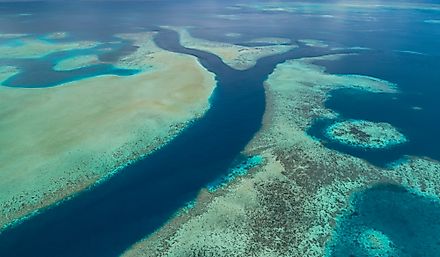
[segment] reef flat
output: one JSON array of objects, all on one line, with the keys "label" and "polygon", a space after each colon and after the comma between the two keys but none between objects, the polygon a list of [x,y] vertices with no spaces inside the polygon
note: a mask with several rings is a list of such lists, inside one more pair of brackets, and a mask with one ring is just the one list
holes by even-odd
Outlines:
[{"label": "reef flat", "polygon": [[71,50],[91,48],[96,46],[100,43],[89,41],[63,42],[55,42],[32,38],[20,38],[15,40],[15,42],[7,44],[0,44],[0,56],[5,59],[10,58],[40,58],[52,53]]},{"label": "reef flat", "polygon": [[207,186],[208,191],[212,192],[218,190],[218,189],[226,186],[235,179],[240,176],[244,176],[246,174],[253,168],[261,164],[262,164],[263,160],[262,156],[254,156],[247,158],[245,161],[234,167],[228,172],[226,176],[224,176],[209,184]]},{"label": "reef flat", "polygon": [[54,70],[61,71],[67,71],[81,68],[93,65],[100,63],[98,56],[94,55],[79,55],[81,56],[68,57],[70,58],[63,59],[54,66]]},{"label": "reef flat", "polygon": [[[138,48],[135,52],[121,59],[116,65],[135,67],[143,72],[130,76],[107,75],[84,79],[48,88],[13,88],[1,86],[0,120],[0,144],[3,149],[0,154],[0,226],[4,226],[41,208],[52,204],[88,187],[110,175],[129,163],[153,151],[171,139],[193,120],[202,115],[209,107],[209,99],[216,84],[214,75],[201,66],[195,57],[169,52],[158,48],[152,40],[154,33],[119,35],[129,37]],[[16,71],[9,68],[3,68],[9,76]],[[20,57],[26,54],[15,54]]]},{"label": "reef flat", "polygon": [[375,256],[386,257],[399,256],[403,257],[416,256],[436,256],[440,250],[436,235],[440,228],[438,217],[440,213],[440,202],[414,194],[400,186],[384,184],[375,186],[364,191],[355,193],[351,203],[351,207],[338,221],[337,232],[329,245],[329,255],[337,257],[341,256],[355,256],[364,257]]},{"label": "reef flat", "polygon": [[392,124],[381,122],[377,123],[361,120],[346,120],[348,121],[337,122],[328,127],[326,131],[327,134],[331,139],[347,145],[363,148],[376,149],[385,148],[404,143],[407,141],[406,137],[391,125]]},{"label": "reef flat", "polygon": [[263,46],[257,46],[253,47],[237,45],[228,43],[210,41],[193,37],[188,31],[187,29],[179,27],[165,27],[174,30],[180,34],[180,42],[184,47],[196,49],[212,53],[220,57],[224,63],[237,70],[245,70],[254,66],[258,59],[275,54],[290,51],[298,46],[291,44],[279,44]]},{"label": "reef flat", "polygon": [[[439,180],[440,163],[431,160],[410,157],[405,161],[397,164],[389,169],[378,168],[361,159],[326,148],[322,143],[308,135],[306,131],[316,118],[337,116],[337,114],[326,108],[324,102],[331,90],[345,87],[366,90],[372,92],[397,93],[396,86],[392,83],[371,77],[354,75],[336,75],[326,73],[324,68],[313,64],[317,60],[335,60],[345,55],[333,55],[314,58],[291,60],[278,65],[274,72],[270,75],[265,86],[267,103],[263,127],[245,149],[246,154],[263,156],[263,162],[255,166],[245,175],[237,178],[225,187],[212,192],[202,190],[193,207],[175,218],[154,234],[133,246],[123,256],[320,256],[331,256],[329,241],[337,236],[338,217],[351,207],[350,197],[353,193],[365,190],[376,184],[384,183],[404,185],[420,197],[435,198],[440,197],[440,189],[434,186]],[[390,235],[383,232],[373,233],[370,227],[363,237],[374,237],[383,241]]]}]

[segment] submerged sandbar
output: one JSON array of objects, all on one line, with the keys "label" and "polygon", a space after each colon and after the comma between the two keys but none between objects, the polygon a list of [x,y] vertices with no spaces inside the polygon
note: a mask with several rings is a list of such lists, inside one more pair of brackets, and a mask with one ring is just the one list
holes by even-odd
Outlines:
[{"label": "submerged sandbar", "polygon": [[17,74],[19,71],[16,67],[12,66],[0,66],[0,83],[2,83],[9,78]]},{"label": "submerged sandbar", "polygon": [[57,63],[54,67],[54,70],[59,71],[67,71],[71,70],[78,69],[89,66],[99,64],[100,62],[98,56],[94,55],[81,55],[77,56],[71,57],[64,59],[63,59]]},{"label": "submerged sandbar", "polygon": [[40,58],[52,53],[71,50],[91,48],[96,46],[100,43],[89,41],[60,42],[53,42],[39,39],[31,38],[21,38],[16,40],[18,41],[14,44],[0,44],[0,56],[3,58]]},{"label": "submerged sandbar", "polygon": [[291,44],[284,44],[287,42],[283,40],[283,44],[277,44],[265,46],[256,46],[254,47],[237,45],[228,43],[211,41],[193,37],[186,28],[178,27],[167,27],[164,28],[172,29],[179,33],[180,37],[180,43],[185,47],[206,51],[214,54],[220,57],[224,63],[237,70],[245,70],[254,66],[258,59],[275,54],[288,52],[298,46]]}]

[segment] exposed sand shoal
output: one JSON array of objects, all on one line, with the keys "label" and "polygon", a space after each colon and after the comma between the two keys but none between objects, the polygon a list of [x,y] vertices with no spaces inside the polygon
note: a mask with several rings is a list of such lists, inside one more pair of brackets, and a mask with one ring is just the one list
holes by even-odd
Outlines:
[{"label": "exposed sand shoal", "polygon": [[97,55],[79,55],[81,56],[76,56],[67,58],[60,61],[54,66],[54,70],[59,71],[67,71],[77,69],[97,64],[101,63],[100,62]]},{"label": "exposed sand shoal", "polygon": [[[413,158],[388,170],[377,168],[358,158],[340,153],[325,147],[319,142],[307,135],[306,130],[316,117],[335,114],[325,108],[324,101],[330,90],[342,87],[359,87],[374,92],[395,92],[394,84],[374,78],[329,74],[321,67],[309,64],[313,59],[300,59],[279,64],[266,83],[266,94],[267,104],[263,128],[249,144],[246,150],[246,154],[263,156],[264,163],[254,168],[248,175],[238,178],[223,189],[212,193],[202,190],[194,207],[187,212],[179,215],[153,235],[136,244],[122,256],[128,257],[151,256],[256,256],[260,257],[273,256],[321,257],[326,255],[326,244],[331,238],[336,222],[336,217],[347,209],[351,193],[376,183],[387,182],[408,185],[418,194],[425,194],[432,197],[440,196],[440,176],[440,163],[430,160]],[[344,57],[340,55],[318,58],[331,60]],[[350,84],[339,84],[341,78]]]},{"label": "exposed sand shoal", "polygon": [[[164,51],[153,45],[150,56],[145,56],[145,44],[139,44],[140,49],[127,57],[131,61],[130,65],[141,68],[148,64],[155,69],[133,75],[120,77],[112,75],[100,76],[67,83],[56,87],[33,89],[0,87],[1,100],[0,105],[0,144],[2,148],[0,155],[0,226],[5,225],[38,209],[47,206],[87,187],[111,174],[120,167],[149,153],[170,140],[190,121],[202,115],[209,107],[209,100],[215,85],[214,75],[202,67],[194,57]],[[146,37],[142,34],[132,35],[140,42]]]},{"label": "exposed sand shoal", "polygon": [[24,38],[25,39],[20,39],[20,43],[13,45],[8,44],[6,45],[0,45],[0,56],[3,58],[40,58],[52,53],[60,51],[65,51],[77,49],[82,49],[91,48],[96,46],[100,43],[89,41],[84,41],[56,43],[38,39]]},{"label": "exposed sand shoal", "polygon": [[210,41],[193,37],[188,31],[187,29],[180,27],[171,27],[167,26],[164,28],[172,29],[179,33],[180,37],[180,42],[184,47],[196,49],[212,53],[220,57],[224,63],[237,70],[245,70],[253,67],[260,58],[276,54],[284,53],[297,47],[296,45],[278,45],[260,46],[252,47],[236,45],[228,43]]}]

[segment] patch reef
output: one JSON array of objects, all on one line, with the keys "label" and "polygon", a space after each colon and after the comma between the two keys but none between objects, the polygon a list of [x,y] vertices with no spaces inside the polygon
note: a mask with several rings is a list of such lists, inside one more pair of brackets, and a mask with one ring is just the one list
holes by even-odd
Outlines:
[{"label": "patch reef", "polygon": [[377,183],[389,183],[402,184],[411,188],[416,193],[436,197],[440,196],[440,189],[434,186],[440,183],[440,165],[435,161],[412,158],[388,170],[377,168],[360,159],[325,148],[321,143],[307,135],[306,131],[314,119],[324,117],[331,118],[338,115],[325,108],[323,104],[330,91],[339,88],[356,88],[372,92],[397,93],[395,86],[389,82],[370,77],[354,75],[334,75],[326,73],[324,68],[313,64],[317,60],[334,60],[345,57],[342,55],[332,55],[320,57],[287,61],[278,65],[273,73],[269,77],[265,86],[267,105],[262,129],[249,144],[244,152],[248,155],[263,157],[263,163],[255,167],[246,175],[237,178],[227,186],[214,192],[202,190],[193,208],[177,216],[156,233],[136,244],[123,255],[124,257],[153,256],[229,256],[325,256],[326,246],[336,226],[337,217],[348,208],[351,194]]}]

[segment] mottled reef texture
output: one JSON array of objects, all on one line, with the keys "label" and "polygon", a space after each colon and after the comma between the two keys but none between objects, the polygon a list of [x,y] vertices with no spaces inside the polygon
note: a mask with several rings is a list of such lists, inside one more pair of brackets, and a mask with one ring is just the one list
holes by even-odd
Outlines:
[{"label": "mottled reef texture", "polygon": [[328,137],[338,142],[355,147],[371,149],[377,149],[390,147],[407,142],[406,137],[390,124],[382,122],[378,123],[361,120],[346,120],[348,121],[337,122],[328,127],[326,131]]},{"label": "mottled reef texture", "polygon": [[221,42],[215,42],[193,37],[186,28],[180,27],[166,27],[164,28],[172,29],[179,33],[180,37],[180,42],[184,47],[198,49],[204,51],[210,52],[220,57],[224,63],[237,70],[245,70],[251,68],[256,64],[257,60],[263,57],[279,53],[284,53],[298,46],[291,44],[288,39],[276,39],[270,38],[262,39],[264,42],[258,39],[259,43],[273,44],[272,45],[262,46],[244,46]]},{"label": "mottled reef texture", "polygon": [[[153,33],[118,35],[135,43],[137,51],[121,59],[116,65],[120,67],[127,67],[142,70],[135,75],[122,77],[112,75],[100,76],[67,83],[55,87],[43,88],[15,88],[0,86],[1,99],[0,104],[0,143],[2,150],[0,154],[0,227],[32,213],[34,211],[54,203],[88,187],[112,174],[129,163],[155,150],[170,140],[193,120],[201,116],[209,107],[209,100],[216,83],[213,75],[200,65],[195,57],[168,52],[157,47],[152,40]],[[34,56],[41,45],[38,41],[21,52],[17,49],[11,57]],[[6,79],[19,71],[13,67],[0,67],[0,80]],[[57,51],[66,47],[54,44],[47,52]],[[78,47],[77,43],[69,43],[74,47]],[[26,43],[33,44],[34,40]],[[0,52],[5,50],[0,47]]]},{"label": "mottled reef texture", "polygon": [[97,64],[101,63],[100,62],[97,55],[80,55],[78,56],[71,57],[64,59],[63,59],[54,66],[54,70],[59,71],[67,71],[77,69]]},{"label": "mottled reef texture", "polygon": [[[333,117],[337,114],[325,108],[323,104],[330,90],[346,87],[352,87],[375,92],[396,93],[394,85],[385,81],[363,76],[327,74],[323,68],[312,64],[313,60],[322,59],[332,60],[344,56],[324,56],[319,58],[311,59],[291,60],[279,65],[266,83],[266,92],[267,104],[263,127],[246,149],[245,154],[263,156],[264,160],[262,164],[254,168],[245,176],[239,177],[224,188],[213,192],[202,190],[193,208],[179,214],[161,229],[151,236],[135,245],[124,253],[124,257],[153,256],[297,256],[323,256],[332,252],[326,248],[335,230],[337,219],[350,205],[350,195],[378,183],[388,183],[405,185],[417,194],[433,197],[438,197],[440,190],[437,186],[440,182],[440,165],[434,161],[409,157],[405,162],[399,163],[387,170],[375,167],[360,159],[325,148],[322,144],[306,134],[307,129],[315,118],[326,117]],[[374,236],[383,241],[381,235],[371,231],[366,237]]]},{"label": "mottled reef texture", "polygon": [[425,197],[414,193],[398,185],[381,184],[356,193],[351,197],[351,208],[338,218],[336,231],[328,245],[328,255],[334,257],[354,256],[359,257],[410,257],[417,256],[422,257],[438,256],[440,249],[438,234],[440,227],[438,220],[440,213],[440,201],[431,197]]}]

